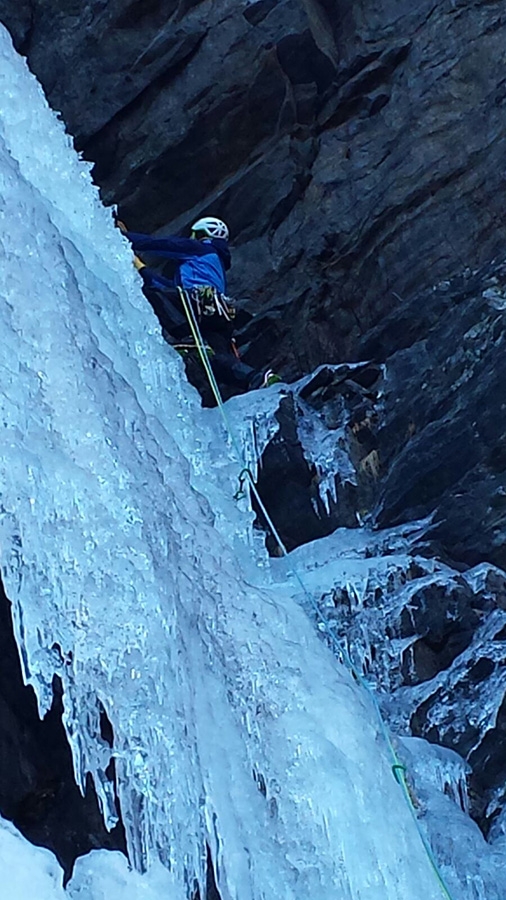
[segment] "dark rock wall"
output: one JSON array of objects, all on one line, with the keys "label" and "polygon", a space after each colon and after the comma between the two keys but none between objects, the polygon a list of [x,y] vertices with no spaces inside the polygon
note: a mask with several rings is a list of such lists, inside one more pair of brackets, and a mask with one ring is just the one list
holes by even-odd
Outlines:
[{"label": "dark rock wall", "polygon": [[[377,439],[382,466],[376,520],[381,527],[434,513],[434,525],[430,534],[436,542],[432,551],[471,566],[485,560],[506,569],[506,406],[505,402],[506,364],[506,267],[502,264],[447,282],[404,305],[405,336],[398,334],[403,321],[397,313],[386,318],[379,329],[370,333],[365,346],[370,352],[388,356],[384,401]],[[393,353],[395,334],[406,346]]]},{"label": "dark rock wall", "polygon": [[106,201],[119,203],[122,216],[137,230],[178,229],[202,212],[213,211],[229,220],[236,244],[233,290],[269,321],[243,336],[253,363],[268,356],[290,377],[317,365],[355,356],[360,337],[411,294],[461,269],[487,262],[504,244],[502,141],[504,137],[506,15],[502,1],[481,3],[474,0],[260,0],[251,4],[234,0],[94,0],[3,0],[0,18],[8,25],[55,108],[60,110],[83,155],[96,162],[95,174]]},{"label": "dark rock wall", "polygon": [[348,373],[345,365],[331,371],[323,367],[300,393],[331,433],[335,426],[334,389],[344,401],[345,447],[355,470],[356,488],[341,493],[331,515],[315,508],[315,475],[297,463],[288,428],[282,427],[265,452],[259,482],[263,498],[289,549],[333,531],[337,527],[353,527],[366,520],[383,529],[429,516],[433,517],[420,552],[465,567],[488,561],[506,570],[506,263],[492,263],[480,270],[467,272],[418,294],[389,314],[357,346],[360,355],[377,361],[364,366],[364,374],[379,372],[378,362],[384,360],[381,384],[355,384],[361,369]]}]

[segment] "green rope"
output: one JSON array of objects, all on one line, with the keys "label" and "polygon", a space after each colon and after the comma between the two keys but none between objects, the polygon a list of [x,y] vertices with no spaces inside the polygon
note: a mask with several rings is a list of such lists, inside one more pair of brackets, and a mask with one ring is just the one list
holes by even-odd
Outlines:
[{"label": "green rope", "polygon": [[[419,823],[407,780],[407,769],[400,760],[394,746],[377,699],[370,685],[353,663],[346,647],[336,636],[313,596],[307,588],[298,572],[293,568],[288,571],[294,576],[326,632],[330,642],[357,682],[367,691],[376,712],[379,725],[392,761],[392,774],[402,790],[427,856],[443,894],[446,900],[454,900],[441,872],[432,849]],[[197,320],[190,301],[183,289],[179,288],[182,304],[213,393],[234,449],[240,462],[243,453],[239,446],[225,411],[221,393],[210,364],[206,345],[203,340]],[[287,549],[261,498],[250,468],[244,467],[239,474],[239,488],[233,498],[238,499],[244,495],[244,485],[247,480],[268,526],[283,556],[288,557]]]}]

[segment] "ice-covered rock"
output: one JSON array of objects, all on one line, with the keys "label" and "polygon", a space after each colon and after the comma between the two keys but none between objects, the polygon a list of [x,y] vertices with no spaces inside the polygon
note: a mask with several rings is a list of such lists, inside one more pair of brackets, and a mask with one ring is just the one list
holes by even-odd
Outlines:
[{"label": "ice-covered rock", "polygon": [[45,849],[37,847],[30,843],[8,822],[0,817],[0,868],[2,875],[2,896],[11,900],[81,900],[165,900],[173,895],[173,884],[169,871],[159,863],[154,863],[148,874],[141,874],[131,869],[124,855],[118,852],[94,851],[78,860],[71,880],[64,890],[63,885],[63,873],[52,853]]},{"label": "ice-covered rock", "polygon": [[2,882],[2,895],[10,900],[28,900],[33,897],[39,900],[65,900],[66,895],[62,885],[62,871],[52,853],[46,849],[35,847],[26,840],[11,824],[0,817],[0,867]]}]

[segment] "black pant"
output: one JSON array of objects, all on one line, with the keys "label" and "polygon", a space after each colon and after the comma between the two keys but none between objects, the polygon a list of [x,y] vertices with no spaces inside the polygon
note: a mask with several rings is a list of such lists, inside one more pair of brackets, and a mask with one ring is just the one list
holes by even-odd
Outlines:
[{"label": "black pant", "polygon": [[212,350],[210,357],[210,364],[218,384],[225,385],[229,387],[237,387],[245,391],[251,389],[252,383],[257,375],[257,371],[238,358],[234,352],[232,341],[232,335],[212,330],[212,323],[208,323],[203,319],[201,325],[202,337]]},{"label": "black pant", "polygon": [[[232,341],[232,324],[216,314],[216,316],[202,316],[199,325],[203,340],[211,350],[209,356],[211,367],[217,382],[226,399],[236,393],[242,393],[259,386],[261,379],[261,374],[238,358],[234,352]],[[145,266],[140,272],[144,282],[143,291],[159,320],[168,340],[172,344],[187,344],[190,348],[194,342],[178,289],[167,279]],[[202,367],[200,363],[198,370],[192,365],[187,365],[188,378],[200,392],[205,400],[209,391],[202,381]]]}]

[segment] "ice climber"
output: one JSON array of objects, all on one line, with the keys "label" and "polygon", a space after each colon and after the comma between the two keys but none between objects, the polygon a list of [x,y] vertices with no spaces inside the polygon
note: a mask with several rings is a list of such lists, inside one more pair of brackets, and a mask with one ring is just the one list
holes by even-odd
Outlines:
[{"label": "ice climber", "polygon": [[[156,313],[166,338],[187,358],[188,376],[202,392],[206,393],[200,365],[196,367],[196,346],[183,304],[180,290],[184,291],[205,343],[211,366],[218,384],[228,395],[270,385],[280,380],[270,369],[259,372],[240,360],[233,339],[235,309],[227,295],[226,273],[232,264],[228,243],[229,231],[224,221],[210,216],[199,219],[191,226],[191,238],[174,236],[156,237],[129,231],[121,221],[117,223],[132,245],[135,264],[143,280],[143,291]],[[175,261],[176,270],[173,281],[144,264],[137,254],[145,254]]]}]

